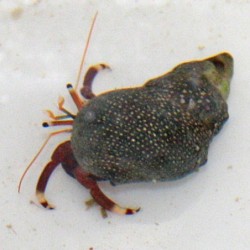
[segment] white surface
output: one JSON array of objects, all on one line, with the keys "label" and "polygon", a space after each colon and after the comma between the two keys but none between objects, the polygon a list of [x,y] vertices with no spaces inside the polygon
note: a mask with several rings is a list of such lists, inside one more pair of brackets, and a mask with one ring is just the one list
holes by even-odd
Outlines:
[{"label": "white surface", "polygon": [[[90,249],[108,249],[250,249],[250,158],[250,68],[250,1],[171,1],[114,1],[87,1],[67,0],[63,1],[1,0],[0,5],[0,115],[1,119],[0,206],[1,221],[0,226],[0,250],[21,249]],[[58,143],[68,136],[54,138],[36,162],[23,182],[21,194],[17,194],[17,185],[21,174],[50,131],[39,126],[46,117],[41,110],[48,109],[56,110],[56,102],[59,95],[65,95],[69,109],[74,108],[64,85],[69,81],[75,81],[84,44],[92,18],[98,9],[99,13],[87,57],[85,69],[91,64],[104,61],[112,66],[112,72],[102,72],[97,78],[94,85],[95,92],[100,93],[111,89],[137,85],[170,69],[178,63],[196,58],[202,58],[227,50],[235,57],[235,69],[229,101],[230,118],[220,133],[211,144],[208,163],[198,172],[178,181],[162,183],[144,183],[112,187],[107,183],[100,184],[104,191],[120,204],[130,206],[139,206],[143,209],[135,216],[120,216],[109,213],[107,219],[101,218],[98,206],[87,210],[83,202],[90,198],[89,193],[59,168],[50,180],[47,192],[47,196],[57,209],[49,211],[30,203],[30,199],[37,202],[34,195],[35,184],[43,166],[49,159],[51,153]]]}]

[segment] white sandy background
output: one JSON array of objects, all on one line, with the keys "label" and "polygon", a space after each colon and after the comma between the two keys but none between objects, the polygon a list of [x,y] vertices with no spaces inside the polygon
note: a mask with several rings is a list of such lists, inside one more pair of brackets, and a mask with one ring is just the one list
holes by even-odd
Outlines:
[{"label": "white sandy background", "polygon": [[[211,249],[215,250],[234,249],[250,249],[250,97],[250,1],[226,0],[193,1],[189,0],[121,1],[89,1],[67,0],[63,1],[1,0],[0,7],[0,151],[0,250],[27,249],[54,249],[94,250],[181,249]],[[107,62],[112,68],[112,72],[104,71],[95,79],[94,88],[95,93],[101,93],[112,89],[139,85],[151,78],[166,72],[179,63],[188,60],[202,58],[227,50],[232,54],[235,60],[235,70],[228,102],[229,106],[230,118],[219,135],[214,139],[209,152],[208,163],[198,172],[178,181],[162,183],[143,183],[113,187],[106,183],[100,184],[103,190],[121,205],[142,208],[140,212],[133,216],[119,216],[108,212],[108,218],[103,219],[97,206],[87,210],[84,202],[90,198],[89,192],[58,168],[50,179],[47,191],[47,197],[57,208],[52,212],[38,206],[34,191],[37,179],[44,165],[49,161],[51,153],[58,143],[68,138],[64,135],[53,138],[35,163],[23,182],[21,194],[17,193],[18,181],[25,168],[51,130],[42,128],[41,123],[47,119],[42,110],[49,109],[56,110],[57,97],[62,94],[66,99],[66,105],[71,111],[75,109],[65,87],[66,82],[75,82],[83,49],[92,18],[98,9],[99,13],[84,68],[99,62]]]}]

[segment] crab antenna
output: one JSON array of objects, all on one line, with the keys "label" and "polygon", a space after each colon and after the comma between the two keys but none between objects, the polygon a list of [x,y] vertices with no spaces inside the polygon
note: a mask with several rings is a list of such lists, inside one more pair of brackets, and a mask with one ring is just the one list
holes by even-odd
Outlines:
[{"label": "crab antenna", "polygon": [[20,193],[22,183],[25,176],[31,167],[42,151],[47,144],[51,137],[52,137],[59,134],[66,132],[70,132],[73,130],[71,129],[63,129],[65,130],[61,130],[53,132],[49,135],[42,145],[37,153],[26,168],[20,179],[18,187],[18,193]]},{"label": "crab antenna", "polygon": [[93,19],[88,35],[86,44],[84,50],[81,62],[79,69],[76,83],[75,88],[76,89],[77,89],[80,79],[82,70],[83,68],[84,61],[86,56],[88,47],[90,42],[91,37],[94,26],[98,13],[98,11],[97,11]]}]

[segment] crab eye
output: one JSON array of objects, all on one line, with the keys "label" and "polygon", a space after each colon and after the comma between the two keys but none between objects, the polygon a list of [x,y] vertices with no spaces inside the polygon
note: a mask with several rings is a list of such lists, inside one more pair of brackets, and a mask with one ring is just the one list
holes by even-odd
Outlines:
[{"label": "crab eye", "polygon": [[84,118],[84,120],[87,122],[91,123],[92,122],[96,119],[96,113],[94,111],[90,110],[89,110],[85,113]]}]

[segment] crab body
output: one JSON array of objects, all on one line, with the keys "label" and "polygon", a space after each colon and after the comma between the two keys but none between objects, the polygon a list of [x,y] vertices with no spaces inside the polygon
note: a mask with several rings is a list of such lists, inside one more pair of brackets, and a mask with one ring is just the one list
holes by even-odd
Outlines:
[{"label": "crab body", "polygon": [[194,170],[206,162],[209,144],[214,136],[221,128],[228,117],[227,105],[225,99],[228,93],[220,91],[217,83],[218,79],[228,85],[232,74],[232,58],[227,54],[222,54],[218,56],[201,61],[196,61],[179,65],[170,72],[164,75],[146,82],[142,87],[112,91],[98,96],[90,100],[87,105],[80,110],[74,122],[71,142],[74,155],[78,163],[86,171],[104,180],[108,180],[114,184],[147,181],[162,181],[181,177]]}]

